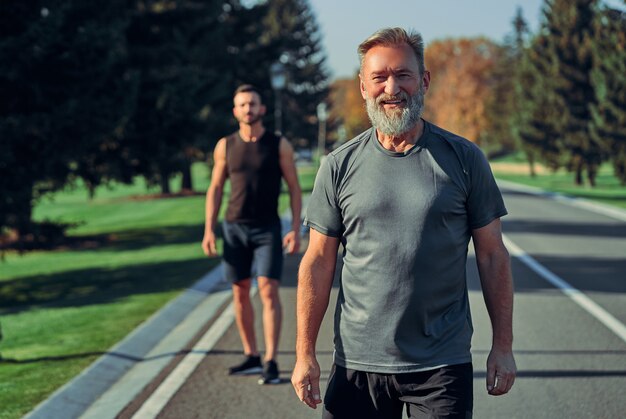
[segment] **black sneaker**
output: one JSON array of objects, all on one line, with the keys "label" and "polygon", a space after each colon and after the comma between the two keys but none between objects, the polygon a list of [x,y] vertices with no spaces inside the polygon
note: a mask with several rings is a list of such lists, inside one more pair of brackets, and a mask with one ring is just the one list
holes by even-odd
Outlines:
[{"label": "black sneaker", "polygon": [[229,375],[249,375],[261,373],[263,370],[261,361],[260,356],[252,356],[250,355],[246,357],[245,361],[238,365],[229,368]]},{"label": "black sneaker", "polygon": [[265,384],[278,384],[281,382],[279,376],[279,372],[278,367],[276,362],[270,359],[265,365],[262,376],[259,380],[258,383],[262,385]]}]

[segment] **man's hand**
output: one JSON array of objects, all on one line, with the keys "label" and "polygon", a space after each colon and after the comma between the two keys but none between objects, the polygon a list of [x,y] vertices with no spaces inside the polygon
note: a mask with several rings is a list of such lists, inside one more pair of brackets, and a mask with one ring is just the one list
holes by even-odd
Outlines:
[{"label": "man's hand", "polygon": [[314,409],[322,402],[320,394],[320,387],[319,383],[320,377],[320,367],[315,357],[311,357],[302,360],[298,359],[294,368],[291,381],[299,399],[310,407]]},{"label": "man's hand", "polygon": [[217,256],[216,241],[215,234],[211,231],[205,233],[202,243],[202,248],[205,254],[210,257],[213,256]]},{"label": "man's hand", "polygon": [[514,383],[517,371],[515,361],[511,350],[501,350],[493,346],[487,360],[487,376],[486,380],[487,390],[490,395],[497,396],[506,394],[510,390]]},{"label": "man's hand", "polygon": [[293,231],[288,232],[283,239],[283,246],[289,254],[294,254],[298,252],[300,247],[300,237],[297,231],[291,230]]}]

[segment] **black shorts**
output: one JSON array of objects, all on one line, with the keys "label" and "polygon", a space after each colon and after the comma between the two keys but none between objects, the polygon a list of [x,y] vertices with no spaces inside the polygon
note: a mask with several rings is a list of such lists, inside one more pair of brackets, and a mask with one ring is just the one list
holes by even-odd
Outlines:
[{"label": "black shorts", "polygon": [[275,223],[264,225],[256,225],[252,224],[223,222],[223,235],[224,251],[223,259],[224,271],[226,279],[232,282],[236,282],[245,279],[251,278],[253,263],[255,275],[280,280],[283,263],[281,224],[278,219]]},{"label": "black shorts", "polygon": [[323,419],[378,418],[401,419],[402,411],[405,404],[408,418],[471,418],[473,407],[473,369],[470,363],[442,367],[434,370],[410,373],[388,374],[370,373],[348,369],[333,364],[324,400]]}]

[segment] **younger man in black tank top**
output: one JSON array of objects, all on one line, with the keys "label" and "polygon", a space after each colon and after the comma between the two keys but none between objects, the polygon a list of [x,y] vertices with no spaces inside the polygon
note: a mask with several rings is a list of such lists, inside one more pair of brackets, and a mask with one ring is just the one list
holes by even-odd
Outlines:
[{"label": "younger man in black tank top", "polygon": [[[282,246],[290,253],[296,253],[299,249],[299,236],[301,205],[301,192],[297,177],[292,147],[285,138],[266,132],[261,120],[266,110],[256,89],[249,85],[242,85],[235,91],[233,113],[239,124],[239,131],[218,141],[214,151],[214,165],[210,186],[207,192],[205,232],[202,247],[207,256],[217,256],[215,230],[225,182],[230,178],[231,192],[223,225],[224,253],[223,259],[225,275],[232,282],[236,321],[246,357],[242,363],[229,369],[234,376],[264,372],[259,384],[280,383],[277,365],[275,361],[281,325],[282,315],[278,289],[282,266]],[[254,328],[254,314],[250,299],[251,277],[251,267],[254,260],[260,296],[263,306],[263,324],[266,350],[264,369],[257,349]],[[281,227],[277,210],[281,178],[285,179],[289,190],[292,218],[292,230],[281,240]]]}]

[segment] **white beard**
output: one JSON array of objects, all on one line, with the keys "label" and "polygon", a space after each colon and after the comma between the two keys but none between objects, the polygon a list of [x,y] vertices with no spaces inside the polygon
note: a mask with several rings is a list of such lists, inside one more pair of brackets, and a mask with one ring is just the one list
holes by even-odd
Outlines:
[{"label": "white beard", "polygon": [[[372,125],[384,134],[395,136],[403,134],[411,130],[419,121],[423,112],[424,104],[424,93],[421,88],[412,97],[403,92],[394,97],[389,95],[381,94],[376,98],[366,97],[366,107],[367,113]],[[406,100],[407,107],[401,109],[386,111],[381,102],[395,99]]]}]

